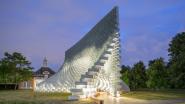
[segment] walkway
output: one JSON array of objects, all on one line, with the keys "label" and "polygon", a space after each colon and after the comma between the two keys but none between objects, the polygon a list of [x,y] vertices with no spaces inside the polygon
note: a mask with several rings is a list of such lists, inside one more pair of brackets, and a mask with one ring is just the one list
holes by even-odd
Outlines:
[{"label": "walkway", "polygon": [[184,102],[185,104],[185,99],[179,100],[143,100],[131,98],[123,97],[116,98],[116,97],[109,96],[105,94],[102,95],[96,98],[99,99],[104,100],[104,104],[177,104],[182,103]]}]

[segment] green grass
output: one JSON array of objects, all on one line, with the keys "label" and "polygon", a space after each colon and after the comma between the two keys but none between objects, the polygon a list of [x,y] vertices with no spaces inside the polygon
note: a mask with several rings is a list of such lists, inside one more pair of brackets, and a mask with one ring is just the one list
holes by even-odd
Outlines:
[{"label": "green grass", "polygon": [[68,101],[67,99],[69,95],[72,95],[69,93],[33,93],[33,91],[29,90],[9,90],[7,91],[0,91],[0,104],[93,104],[93,102],[92,101],[87,99],[88,100],[72,101]]},{"label": "green grass", "polygon": [[160,100],[175,99],[185,99],[185,90],[163,90],[155,91],[147,90],[149,91],[144,90],[146,91],[132,91],[128,93],[122,93],[121,96],[125,97],[134,98],[148,100]]},{"label": "green grass", "polygon": [[177,103],[180,104],[185,104],[185,102],[181,103]]},{"label": "green grass", "polygon": [[[34,93],[30,90],[10,90],[6,91],[0,91],[0,104],[94,104],[91,100],[87,99],[86,100],[74,101],[68,101],[67,99],[70,94],[71,93]],[[168,90],[152,91],[148,91],[144,90],[146,91],[132,91],[129,93],[123,93],[122,96],[132,98],[142,99],[149,100],[155,100],[172,99],[185,99],[185,90]],[[181,104],[185,104],[185,103],[179,103]]]}]

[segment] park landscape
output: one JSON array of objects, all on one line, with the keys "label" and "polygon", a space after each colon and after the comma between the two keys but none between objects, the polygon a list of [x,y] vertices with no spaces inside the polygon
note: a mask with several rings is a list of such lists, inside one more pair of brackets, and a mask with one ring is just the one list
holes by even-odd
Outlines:
[{"label": "park landscape", "polygon": [[[122,75],[121,79],[127,83],[132,90],[129,92],[122,92],[121,97],[130,98],[134,101],[134,99],[138,99],[145,100],[149,103],[156,100],[157,101],[168,101],[175,100],[175,102],[183,102],[181,104],[185,101],[185,95],[184,68],[185,60],[184,56],[185,52],[185,32],[178,33],[172,40],[170,44],[169,43],[170,48],[168,49],[171,56],[170,62],[166,63],[164,61],[161,57],[150,61],[148,69],[146,69],[142,61],[140,61],[133,66],[132,68],[128,66],[122,66],[122,70],[120,72]],[[37,104],[44,103],[69,104],[79,104],[77,103],[86,104],[92,104],[94,103],[92,99],[83,99],[79,101],[68,101],[68,96],[72,95],[69,93],[58,92],[58,93],[35,92],[32,90],[19,90],[15,89],[13,90],[4,90],[0,91],[0,103],[33,103]],[[16,85],[23,80],[27,80],[32,78],[31,73],[32,73],[30,63],[22,54],[18,53],[8,54],[10,53],[5,53],[5,57],[0,61],[0,67],[1,83],[17,83]],[[22,69],[20,66],[27,66]],[[15,74],[15,71],[17,76],[10,76]]]},{"label": "park landscape", "polygon": [[[136,36],[130,38],[137,39],[131,42],[135,43],[139,42],[144,43],[144,52],[139,44],[130,45],[126,46],[127,49],[120,48],[122,44],[120,39],[125,37],[120,34],[125,32],[122,29],[122,24],[119,28],[119,13],[118,9],[121,5],[119,1],[115,7],[91,30],[80,41],[75,44],[69,44],[74,46],[66,51],[64,51],[65,55],[64,61],[62,67],[54,75],[49,78],[43,77],[43,82],[36,83],[36,77],[34,76],[35,68],[35,63],[36,63],[32,57],[39,57],[39,55],[34,56],[33,52],[37,51],[43,47],[35,48],[36,44],[29,52],[32,58],[23,51],[15,49],[16,43],[14,47],[10,47],[6,41],[1,40],[3,38],[7,39],[6,34],[10,33],[7,27],[6,32],[2,29],[0,29],[0,33],[3,31],[0,39],[2,43],[0,49],[2,49],[1,53],[3,53],[0,57],[0,104],[185,104],[185,33],[182,20],[180,32],[175,26],[179,23],[173,22],[174,27],[169,27],[164,23],[167,29],[161,28],[168,32],[163,33],[168,39],[167,47],[156,47],[162,43],[164,36],[162,36],[158,29],[153,29],[148,36],[144,35],[144,39]],[[170,7],[171,12],[164,11],[159,13],[158,15],[170,14],[181,7],[183,4],[179,1],[176,6],[176,1],[169,6],[176,7],[176,9]],[[31,83],[29,88],[21,89],[20,83],[27,82]],[[45,37],[47,45],[44,45],[45,48],[51,46],[48,41],[51,37],[49,39]],[[133,64],[126,64],[130,59],[134,59],[137,56],[137,60],[131,62]],[[154,37],[156,40],[152,46],[146,44],[153,40]],[[10,2],[1,2],[6,4],[3,8],[7,8]],[[134,54],[130,55],[128,50],[135,50]],[[64,3],[69,5],[73,4],[73,2],[65,1]],[[142,28],[138,29],[130,29],[137,32],[142,30]],[[45,58],[45,62],[42,67],[47,67],[47,61]],[[45,52],[51,52],[51,50],[46,50],[40,55],[45,55]],[[15,40],[11,38],[8,38],[10,43]],[[160,51],[164,51],[168,55],[161,54]],[[138,59],[138,55],[147,55]],[[118,87],[116,86],[120,85],[120,80],[124,86]],[[52,58],[57,54],[48,55]],[[132,35],[131,32],[126,31],[128,35]],[[155,37],[156,31],[160,34]],[[51,27],[46,30],[53,31]],[[105,73],[107,67],[109,74]],[[171,17],[177,18],[178,14]],[[70,39],[64,38],[64,40],[70,41]],[[145,24],[149,23],[142,19],[141,21],[146,22]],[[175,27],[177,29],[172,32],[172,31]],[[1,27],[6,25],[0,24]],[[75,78],[80,79],[78,82]],[[105,33],[109,35],[101,35]],[[148,37],[152,35],[152,39]],[[41,39],[39,39],[39,47]],[[136,46],[140,48],[132,48]],[[90,47],[91,45],[97,48]],[[14,49],[13,52],[9,49]],[[120,20],[122,20],[122,13]],[[124,52],[120,53],[122,49]],[[122,54],[126,52],[127,55]],[[123,57],[124,62],[121,61]],[[55,13],[53,10],[52,15]],[[26,31],[25,33],[31,33]],[[81,37],[79,34],[77,37]],[[58,45],[54,48],[58,48]],[[80,85],[80,88],[76,87]],[[83,2],[80,3],[82,6]],[[141,18],[139,13],[139,18]],[[142,32],[138,34],[145,33]],[[19,41],[24,43],[24,41]],[[155,1],[158,3],[162,3]]]}]

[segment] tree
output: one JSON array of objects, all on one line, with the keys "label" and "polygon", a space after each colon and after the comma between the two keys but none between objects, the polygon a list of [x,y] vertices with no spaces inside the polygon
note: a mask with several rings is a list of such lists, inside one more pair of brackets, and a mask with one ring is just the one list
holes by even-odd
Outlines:
[{"label": "tree", "polygon": [[131,69],[130,66],[127,66],[123,65],[122,64],[120,73],[124,73],[126,71]]},{"label": "tree", "polygon": [[0,75],[2,75],[1,79],[1,83],[15,83],[15,85],[16,83],[15,90],[17,86],[21,81],[25,81],[31,79],[32,75],[32,69],[34,68],[30,67],[30,63],[31,64],[26,58],[27,57],[24,57],[21,53],[15,52],[12,54],[11,54],[7,52],[5,52],[4,56],[5,56],[0,62],[0,73],[1,71]]},{"label": "tree", "polygon": [[170,42],[168,51],[169,53],[170,58],[169,60],[170,76],[171,80],[171,84],[173,88],[185,88],[185,32],[181,32],[183,33],[179,33],[174,37],[173,37],[171,42]]},{"label": "tree", "polygon": [[148,79],[146,83],[148,88],[157,89],[165,88],[167,85],[167,79],[166,81],[167,77],[167,71],[165,67],[166,67],[163,58],[157,58],[159,59],[155,59],[149,62],[149,67],[147,71],[146,72]]},{"label": "tree", "polygon": [[13,62],[8,62],[7,60],[3,59],[0,61],[0,83],[13,83],[13,82],[12,78],[13,80],[12,76],[14,75],[14,70],[13,72],[14,66],[12,63]]},{"label": "tree", "polygon": [[134,65],[131,71],[130,85],[131,85],[133,89],[141,88],[145,88],[146,86],[146,79],[145,66],[143,62],[141,61],[137,62],[139,63],[134,64]]},{"label": "tree", "polygon": [[132,69],[128,66],[122,65],[122,68],[120,72],[122,74],[121,78],[129,87],[130,83],[129,85],[130,81],[130,69]]}]

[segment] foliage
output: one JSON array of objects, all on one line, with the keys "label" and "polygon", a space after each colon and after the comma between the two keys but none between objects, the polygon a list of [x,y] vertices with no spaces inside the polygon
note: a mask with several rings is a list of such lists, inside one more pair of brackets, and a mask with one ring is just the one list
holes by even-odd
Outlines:
[{"label": "foliage", "polygon": [[145,88],[146,86],[145,82],[146,80],[145,66],[143,62],[141,61],[137,62],[139,63],[134,64],[133,68],[132,69],[133,81],[133,85],[134,89],[139,88]]},{"label": "foliage", "polygon": [[165,63],[163,59],[164,58],[159,58],[151,61],[149,61],[153,63],[149,63],[149,67],[147,71],[146,72],[148,79],[146,83],[148,88],[157,89],[165,88],[167,85],[167,79],[166,81],[167,77],[167,71],[165,67]]},{"label": "foliage", "polygon": [[131,67],[122,65],[122,68],[120,72],[122,75],[121,79],[128,85],[129,85],[130,81],[129,77],[130,79],[130,68]]},{"label": "foliage", "polygon": [[172,88],[185,88],[185,32],[184,32],[177,34],[172,40],[169,45],[170,46],[168,50],[170,58],[169,61],[170,76],[171,80],[171,84]]},{"label": "foliage", "polygon": [[30,67],[30,65],[31,63],[20,53],[15,52],[11,54],[7,52],[4,53],[4,59],[3,57],[0,61],[0,83],[18,83],[22,81],[29,80],[32,76],[32,69],[34,68]]},{"label": "foliage", "polygon": [[139,63],[134,64],[134,66],[135,67],[131,68],[128,66],[124,66],[123,64],[121,72],[122,73],[122,77],[121,77],[123,81],[127,84],[128,84],[131,89],[144,88],[146,87],[145,80],[146,82],[146,76],[144,63],[141,61],[137,62]]},{"label": "foliage", "polygon": [[182,32],[173,37],[169,45],[169,49],[168,50],[170,58],[169,57],[169,61],[166,65],[165,63],[163,59],[164,58],[159,58],[152,60],[149,61],[148,68],[149,69],[145,70],[145,67],[142,61],[141,61],[137,63],[131,68],[128,66],[122,66],[121,75],[122,73],[122,80],[126,82],[130,87],[131,89],[146,88],[156,89],[167,88],[173,88],[184,89],[185,87],[185,32]]},{"label": "foliage", "polygon": [[132,69],[130,68],[132,67],[128,66],[122,65],[120,73],[122,74],[126,72],[125,71]]}]

